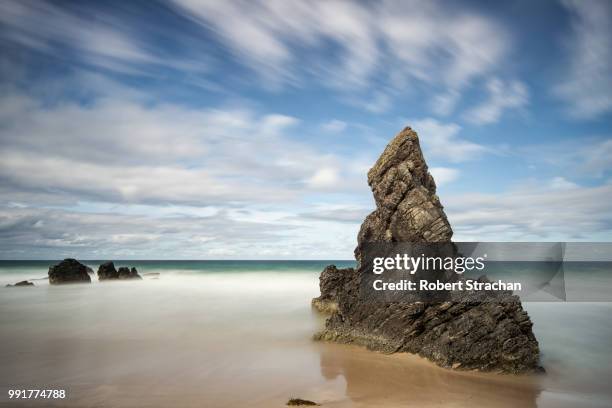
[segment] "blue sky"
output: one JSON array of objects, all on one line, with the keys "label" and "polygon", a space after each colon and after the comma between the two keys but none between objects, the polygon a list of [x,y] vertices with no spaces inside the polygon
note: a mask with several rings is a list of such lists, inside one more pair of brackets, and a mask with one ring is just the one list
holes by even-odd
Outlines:
[{"label": "blue sky", "polygon": [[458,241],[608,241],[612,236],[612,131],[612,4],[602,1],[415,2],[200,1],[178,0],[167,2],[79,2],[5,1],[0,3],[0,258],[13,259],[76,257],[93,259],[120,258],[161,259],[351,259],[360,222],[374,207],[365,174],[392,137],[406,125],[418,131],[424,152]]}]

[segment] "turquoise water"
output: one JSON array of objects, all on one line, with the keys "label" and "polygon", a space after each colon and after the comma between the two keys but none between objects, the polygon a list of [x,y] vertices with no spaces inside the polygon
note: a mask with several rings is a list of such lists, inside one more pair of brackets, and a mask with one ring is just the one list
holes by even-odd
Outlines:
[{"label": "turquoise water", "polygon": [[[136,267],[140,274],[146,273],[187,274],[214,273],[254,273],[258,272],[319,273],[325,266],[333,264],[339,267],[355,267],[355,261],[337,260],[294,260],[290,261],[280,260],[168,260],[161,261],[148,260],[114,260],[115,267],[124,266]],[[12,261],[0,260],[0,283],[4,285],[18,280],[35,279],[46,279],[49,266],[57,264],[60,260],[42,260]],[[82,263],[97,271],[98,266],[107,260],[81,260]]]},{"label": "turquoise water", "polygon": [[[212,278],[230,274],[248,274],[252,276],[256,273],[263,273],[268,276],[281,273],[286,274],[318,274],[327,265],[334,264],[339,267],[355,267],[355,261],[335,260],[308,260],[286,261],[241,260],[237,261],[231,260],[176,260],[170,261],[130,260],[113,261],[117,268],[121,266],[136,267],[140,275],[151,273],[162,273],[166,279],[180,277],[184,280],[196,277],[200,275],[207,275]],[[0,260],[0,288],[24,280],[32,281],[37,285],[48,285],[48,270],[49,266],[57,264],[60,260],[42,260],[12,261]],[[92,276],[92,283],[98,283],[95,272],[104,260],[81,260],[82,263],[90,267],[94,272]]]}]

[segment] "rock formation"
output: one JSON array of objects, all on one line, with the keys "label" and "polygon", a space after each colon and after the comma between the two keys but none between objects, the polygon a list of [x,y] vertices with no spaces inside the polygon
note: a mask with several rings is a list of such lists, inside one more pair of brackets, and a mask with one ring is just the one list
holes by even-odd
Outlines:
[{"label": "rock formation", "polygon": [[11,284],[7,284],[6,287],[30,287],[35,286],[34,283],[30,282],[26,280],[27,281],[21,281],[16,283],[12,285]]},{"label": "rock formation", "polygon": [[120,267],[118,270],[118,279],[122,280],[127,279],[137,279],[142,280],[142,278],[138,273],[135,267],[127,268],[129,267]]},{"label": "rock formation", "polygon": [[312,299],[312,306],[321,312],[330,314],[337,311],[338,307],[337,301],[339,297],[340,293],[344,291],[345,284],[352,281],[355,270],[353,269],[344,269],[340,270],[334,265],[330,265],[325,267],[320,276],[319,283],[321,295],[319,297]]},{"label": "rock formation", "polygon": [[290,398],[286,404],[288,406],[317,406],[320,405],[312,401],[299,398]]},{"label": "rock formation", "polygon": [[113,262],[109,261],[108,262],[102,263],[99,267],[97,272],[98,276],[99,281],[107,280],[118,279],[118,273],[115,267]]},{"label": "rock formation", "polygon": [[135,268],[121,267],[117,270],[115,267],[113,262],[109,261],[104,263],[99,266],[98,271],[98,278],[100,281],[107,280],[115,280],[138,279],[142,279]]},{"label": "rock formation", "polygon": [[443,302],[376,302],[359,292],[363,290],[365,248],[368,244],[381,242],[450,243],[453,232],[436,193],[436,184],[429,172],[421,151],[417,134],[411,128],[405,128],[389,144],[368,174],[368,182],[374,194],[376,208],[364,221],[358,235],[358,243],[355,253],[358,268],[338,269],[333,265],[325,268],[320,278],[321,297],[313,299],[313,305],[331,313],[324,330],[315,335],[315,339],[363,345],[371,349],[386,352],[408,352],[421,355],[441,366],[450,368],[517,373],[538,370],[539,350],[529,317],[522,308],[519,298],[508,292],[449,292]]},{"label": "rock formation", "polygon": [[91,283],[91,279],[88,273],[86,266],[74,259],[65,259],[58,264],[50,267],[48,272],[49,282],[51,284],[78,283]]}]

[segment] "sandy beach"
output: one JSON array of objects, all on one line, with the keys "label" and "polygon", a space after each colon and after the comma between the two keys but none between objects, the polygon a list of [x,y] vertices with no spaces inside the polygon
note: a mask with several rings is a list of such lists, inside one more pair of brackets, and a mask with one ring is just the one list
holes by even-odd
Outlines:
[{"label": "sandy beach", "polygon": [[[316,265],[300,265],[297,269],[272,272],[209,272],[189,270],[170,270],[170,265],[161,265],[153,270],[165,269],[159,280],[103,283],[51,287],[39,280],[34,288],[0,288],[0,324],[1,406],[112,407],[281,407],[292,397],[306,398],[330,407],[385,407],[406,406],[431,407],[512,406],[539,407],[608,406],[612,398],[606,379],[610,369],[601,356],[610,337],[610,329],[602,326],[610,309],[609,304],[527,304],[540,340],[547,375],[517,376],[452,371],[438,367],[419,357],[405,354],[385,355],[358,347],[311,341],[312,334],[322,327],[325,317],[312,310],[308,301],[318,293]],[[67,389],[68,399],[60,401],[9,401],[6,397],[8,388],[46,387]],[[560,328],[569,319],[574,325]],[[151,266],[138,269],[147,273]]]}]

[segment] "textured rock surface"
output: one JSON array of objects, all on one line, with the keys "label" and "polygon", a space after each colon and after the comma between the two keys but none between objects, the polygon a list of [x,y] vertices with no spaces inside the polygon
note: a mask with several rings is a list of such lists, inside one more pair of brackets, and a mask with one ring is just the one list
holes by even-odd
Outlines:
[{"label": "textured rock surface", "polygon": [[104,263],[99,266],[98,271],[98,278],[100,281],[107,280],[114,280],[137,279],[142,279],[135,268],[121,267],[117,270],[113,262],[109,261]]},{"label": "textured rock surface", "polygon": [[50,284],[79,283],[90,283],[91,279],[88,273],[86,266],[74,259],[65,259],[58,264],[50,267],[48,273]]},{"label": "textured rock surface", "polygon": [[118,279],[139,279],[141,280],[142,278],[138,273],[135,267],[130,268],[126,267],[120,267],[118,270]]},{"label": "textured rock surface", "polygon": [[109,261],[108,262],[102,263],[99,267],[97,272],[98,278],[100,281],[107,280],[118,279],[118,273],[115,267],[113,262]]},{"label": "textured rock surface", "polygon": [[329,265],[323,272],[320,279],[321,295],[318,299],[335,305],[323,331],[314,335],[316,339],[363,345],[371,349],[387,352],[408,352],[421,355],[444,367],[459,369],[473,369],[517,373],[538,370],[539,351],[530,320],[517,297],[508,292],[450,292],[448,301],[435,303],[413,302],[394,302],[384,303],[370,301],[359,292],[364,271],[361,265],[364,255],[364,245],[369,242],[451,242],[452,230],[437,196],[435,182],[429,173],[415,132],[407,127],[393,139],[368,174],[368,182],[372,189],[377,207],[362,224],[355,253],[357,269],[339,269]]},{"label": "textured rock surface", "polygon": [[368,173],[368,182],[373,192],[376,208],[363,222],[358,237],[358,245],[355,251],[356,258],[359,264],[364,242],[448,242],[452,236],[452,230],[437,196],[435,181],[429,172],[421,151],[417,134],[407,127],[391,141],[375,164]]},{"label": "textured rock surface", "polygon": [[27,281],[21,281],[11,285],[12,284],[7,284],[6,287],[31,287],[35,286],[34,283]]},{"label": "textured rock surface", "polygon": [[328,265],[322,272],[320,276],[319,281],[321,295],[319,297],[312,299],[312,306],[324,313],[332,313],[336,311],[338,307],[337,301],[339,294],[345,290],[344,286],[352,280],[354,272],[354,268],[338,270],[335,265]]}]

